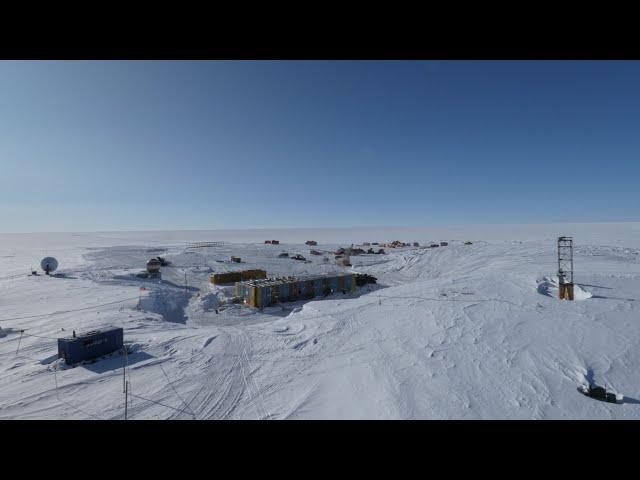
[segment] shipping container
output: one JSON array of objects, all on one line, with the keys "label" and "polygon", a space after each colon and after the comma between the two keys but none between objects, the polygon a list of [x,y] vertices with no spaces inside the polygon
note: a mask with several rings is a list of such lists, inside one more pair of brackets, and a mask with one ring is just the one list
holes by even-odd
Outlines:
[{"label": "shipping container", "polygon": [[123,349],[123,329],[119,327],[108,327],[103,329],[88,332],[81,335],[65,338],[58,339],[58,358],[63,358],[68,365],[72,365],[82,361],[91,360],[118,350]]}]

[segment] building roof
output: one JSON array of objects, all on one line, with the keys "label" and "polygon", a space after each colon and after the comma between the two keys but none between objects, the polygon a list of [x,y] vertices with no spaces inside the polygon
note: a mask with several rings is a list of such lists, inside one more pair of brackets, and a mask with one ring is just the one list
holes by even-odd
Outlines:
[{"label": "building roof", "polygon": [[72,342],[77,340],[94,336],[104,333],[106,333],[118,330],[123,330],[123,327],[107,326],[100,329],[88,331],[83,333],[78,334],[74,337],[68,337],[58,339],[67,342]]},{"label": "building roof", "polygon": [[353,273],[337,272],[335,273],[298,276],[281,277],[244,281],[236,284],[245,287],[263,287],[287,284],[305,281],[311,281],[321,279],[343,277],[355,275]]}]

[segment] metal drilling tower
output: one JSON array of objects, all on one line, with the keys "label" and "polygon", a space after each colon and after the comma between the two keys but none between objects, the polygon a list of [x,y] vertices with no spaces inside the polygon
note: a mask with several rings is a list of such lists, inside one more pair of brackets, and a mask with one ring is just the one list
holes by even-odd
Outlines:
[{"label": "metal drilling tower", "polygon": [[559,298],[561,299],[574,300],[574,295],[573,264],[573,244],[572,237],[563,237],[558,237],[557,246],[558,244],[558,266],[559,288]]}]

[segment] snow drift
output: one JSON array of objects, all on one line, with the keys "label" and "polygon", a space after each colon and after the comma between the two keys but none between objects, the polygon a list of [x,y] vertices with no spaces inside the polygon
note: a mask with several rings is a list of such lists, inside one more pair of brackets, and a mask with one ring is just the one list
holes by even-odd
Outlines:
[{"label": "snow drift", "polygon": [[[333,230],[325,232],[257,231],[252,233],[178,232],[27,235],[0,235],[0,310],[0,418],[123,418],[122,356],[71,369],[56,369],[56,338],[112,324],[125,328],[125,342],[137,345],[125,371],[131,387],[129,419],[241,419],[356,418],[389,419],[640,419],[640,325],[637,321],[640,285],[640,229],[638,224],[573,225],[434,228],[417,230]],[[245,268],[266,268],[270,275],[299,275],[339,268],[311,255],[309,264],[277,258],[282,250],[305,253],[308,238],[319,240],[318,249],[330,251],[357,241],[449,241],[447,247],[388,249],[387,255],[352,256],[353,270],[378,277],[377,289],[363,289],[353,296],[336,295],[257,311],[238,305],[215,311],[229,291],[209,289],[208,274],[228,267],[223,262],[232,255],[242,257]],[[576,297],[586,301],[558,301],[557,294],[555,236],[572,233],[575,241]],[[157,247],[172,264],[162,270],[162,282],[143,281],[130,274],[139,270]],[[28,276],[29,266],[47,253],[60,260],[61,277]],[[596,401],[576,390],[587,381],[624,396],[620,405]],[[185,239],[240,242],[194,252],[186,250]],[[280,238],[281,245],[263,245],[264,238]],[[151,292],[139,301],[141,285]]]}]

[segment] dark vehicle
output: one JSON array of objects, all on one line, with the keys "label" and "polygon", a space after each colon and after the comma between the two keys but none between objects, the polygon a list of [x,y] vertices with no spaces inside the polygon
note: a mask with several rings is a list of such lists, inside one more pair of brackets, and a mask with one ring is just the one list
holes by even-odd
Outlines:
[{"label": "dark vehicle", "polygon": [[297,254],[291,257],[291,258],[295,260],[306,261],[306,258],[299,254]]},{"label": "dark vehicle", "polygon": [[146,267],[148,273],[154,275],[159,273],[160,271],[161,262],[156,258],[152,258],[147,262]]},{"label": "dark vehicle", "polygon": [[598,400],[607,402],[612,403],[619,403],[615,393],[611,392],[607,392],[605,388],[594,385],[590,385],[587,387],[581,387],[580,392],[587,396]]}]

